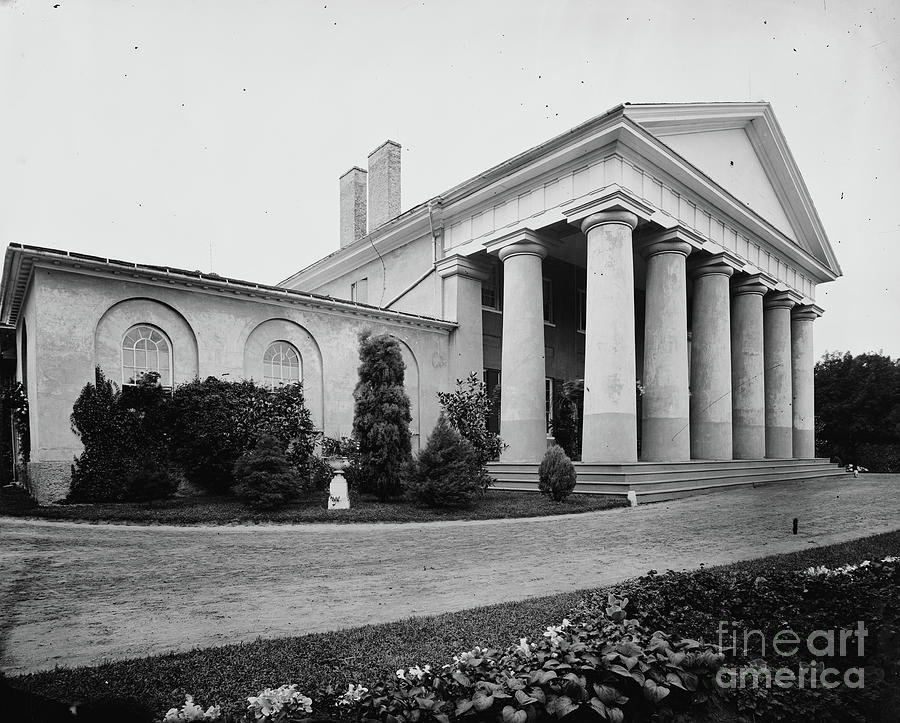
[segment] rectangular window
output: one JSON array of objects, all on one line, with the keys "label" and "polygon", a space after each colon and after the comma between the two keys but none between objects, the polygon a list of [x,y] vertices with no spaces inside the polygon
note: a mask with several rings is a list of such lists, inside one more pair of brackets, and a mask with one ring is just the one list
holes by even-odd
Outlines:
[{"label": "rectangular window", "polygon": [[368,303],[368,282],[367,277],[359,280],[351,284],[351,301],[362,303]]},{"label": "rectangular window", "polygon": [[545,399],[546,421],[546,427],[548,432],[552,430],[553,414],[553,405],[554,383],[553,378],[545,378]]},{"label": "rectangular window", "polygon": [[578,317],[578,322],[577,331],[582,332],[586,331],[586,289],[577,289]]},{"label": "rectangular window", "polygon": [[491,403],[491,408],[487,420],[487,426],[488,430],[495,433],[499,433],[500,429],[500,422],[499,415],[500,411],[499,396],[500,378],[501,374],[500,370],[492,369],[483,369],[483,380],[485,384],[488,397]]},{"label": "rectangular window", "polygon": [[543,318],[545,323],[554,324],[553,307],[553,292],[552,281],[547,278],[543,278]]},{"label": "rectangular window", "polygon": [[481,286],[482,306],[489,309],[500,310],[500,268],[500,264],[493,264],[490,271],[489,278],[483,281]]}]

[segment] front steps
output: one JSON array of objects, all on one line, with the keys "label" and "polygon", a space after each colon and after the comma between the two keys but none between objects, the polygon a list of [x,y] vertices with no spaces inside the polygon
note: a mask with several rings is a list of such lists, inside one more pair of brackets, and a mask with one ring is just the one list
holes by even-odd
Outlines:
[{"label": "front steps", "polygon": [[[626,497],[629,492],[634,492],[638,503],[656,502],[739,486],[848,476],[845,470],[821,458],[809,459],[780,459],[713,461],[696,460],[670,463],[645,462],[602,464],[574,463],[577,475],[576,493],[599,494]],[[496,481],[493,489],[532,492],[538,491],[538,464],[490,463],[487,470]]]}]

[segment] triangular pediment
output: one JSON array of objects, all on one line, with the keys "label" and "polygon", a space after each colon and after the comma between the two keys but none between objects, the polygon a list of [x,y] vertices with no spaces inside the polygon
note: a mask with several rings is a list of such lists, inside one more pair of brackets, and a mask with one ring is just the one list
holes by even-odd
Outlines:
[{"label": "triangular pediment", "polygon": [[777,194],[744,128],[723,130],[711,130],[699,132],[658,134],[657,137],[739,200],[762,216],[795,243],[799,243],[799,239]]},{"label": "triangular pediment", "polygon": [[751,103],[639,104],[625,106],[623,112],[733,197],[764,219],[792,242],[838,274],[840,270],[808,192],[768,102]]}]

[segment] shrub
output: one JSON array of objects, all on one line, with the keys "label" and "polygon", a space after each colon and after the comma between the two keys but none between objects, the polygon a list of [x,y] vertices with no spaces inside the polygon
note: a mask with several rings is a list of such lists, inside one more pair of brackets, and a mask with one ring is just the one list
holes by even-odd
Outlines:
[{"label": "shrub", "polygon": [[72,484],[69,500],[79,502],[128,500],[133,491],[141,490],[142,499],[150,499],[149,494],[164,496],[172,491],[173,487],[159,484],[148,485],[132,481],[142,476],[144,467],[166,466],[168,462],[169,444],[166,419],[168,400],[166,393],[158,384],[158,375],[151,373],[142,376],[136,385],[121,389],[104,375],[99,366],[95,371],[95,383],[85,385],[74,405],[71,417],[72,430],[80,437],[84,448],[72,467]]},{"label": "shrub", "polygon": [[236,482],[234,489],[235,494],[247,501],[254,509],[272,509],[299,496],[302,490],[296,471],[292,466],[280,443],[275,437],[267,435],[259,439],[255,448],[243,453],[235,464],[234,475]]},{"label": "shrub", "polygon": [[126,483],[127,498],[136,501],[150,501],[169,497],[176,491],[178,484],[177,480],[170,473],[167,467],[154,460],[147,460],[129,476]]},{"label": "shrub", "polygon": [[253,448],[261,436],[269,435],[279,440],[297,474],[305,477],[316,434],[305,406],[301,384],[293,384],[269,390],[250,381],[228,382],[209,376],[205,381],[196,380],[178,387],[173,395],[171,419],[173,457],[181,465],[187,480],[213,491],[227,491],[234,483],[234,466],[241,454]]},{"label": "shrub", "polygon": [[452,392],[439,392],[438,396],[442,411],[448,423],[470,442],[477,456],[480,466],[497,459],[506,446],[498,434],[487,429],[487,422],[492,406],[485,384],[478,379],[476,373],[472,372],[466,380],[456,380],[457,389]]},{"label": "shrub", "polygon": [[539,468],[539,488],[541,493],[558,502],[566,499],[576,485],[576,475],[574,467],[571,461],[559,445],[553,445],[547,449]]},{"label": "shrub", "polygon": [[404,389],[404,366],[398,342],[387,334],[375,335],[365,332],[360,337],[359,353],[360,359],[359,380],[354,391],[355,408],[353,426],[353,434],[359,445],[358,455],[354,463],[355,473],[351,473],[363,491],[373,492],[382,500],[396,496],[403,490],[403,481],[412,460],[409,424],[411,420],[409,400]]},{"label": "shrub", "polygon": [[556,443],[560,445],[568,457],[573,460],[581,459],[581,443],[582,423],[580,410],[583,406],[583,380],[565,381],[553,399],[553,418],[551,422],[551,427]]},{"label": "shrub", "polygon": [[407,493],[417,503],[433,507],[469,506],[483,489],[479,458],[471,443],[456,430],[441,415],[425,447],[419,455],[413,473],[407,481]]}]

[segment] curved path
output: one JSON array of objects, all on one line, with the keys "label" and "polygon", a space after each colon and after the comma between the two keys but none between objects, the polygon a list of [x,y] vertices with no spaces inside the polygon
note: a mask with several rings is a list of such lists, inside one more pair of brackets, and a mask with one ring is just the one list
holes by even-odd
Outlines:
[{"label": "curved path", "polygon": [[[99,525],[0,518],[0,668],[11,675],[63,665],[90,665],[113,659],[355,626],[609,584],[647,571],[723,563],[843,541],[900,528],[900,476],[872,475],[858,479],[824,480],[727,491],[646,506],[556,517],[510,520],[397,524],[195,527]],[[799,535],[792,535],[792,518],[800,519]]]}]

